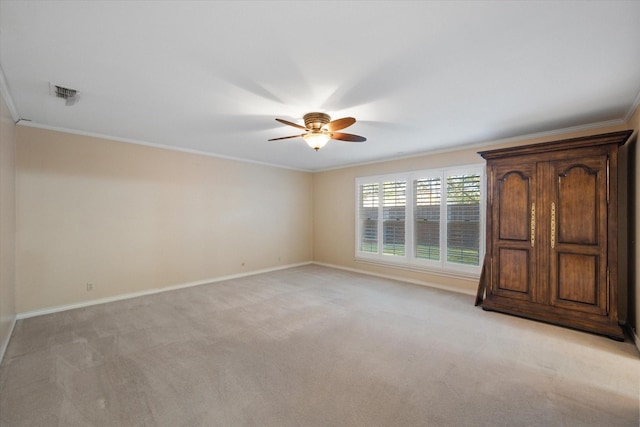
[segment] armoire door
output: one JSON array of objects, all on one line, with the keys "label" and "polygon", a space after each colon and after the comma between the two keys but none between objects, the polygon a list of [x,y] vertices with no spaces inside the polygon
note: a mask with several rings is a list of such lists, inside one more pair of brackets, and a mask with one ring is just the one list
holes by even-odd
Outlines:
[{"label": "armoire door", "polygon": [[549,203],[550,232],[549,273],[550,304],[554,307],[607,316],[609,307],[608,263],[607,259],[609,171],[607,155],[601,155],[555,161],[549,163],[552,188]]},{"label": "armoire door", "polygon": [[535,286],[536,259],[535,246],[536,196],[536,163],[512,162],[493,164],[490,174],[493,183],[492,206],[491,228],[492,240],[490,293],[496,296],[528,301],[536,301]]}]

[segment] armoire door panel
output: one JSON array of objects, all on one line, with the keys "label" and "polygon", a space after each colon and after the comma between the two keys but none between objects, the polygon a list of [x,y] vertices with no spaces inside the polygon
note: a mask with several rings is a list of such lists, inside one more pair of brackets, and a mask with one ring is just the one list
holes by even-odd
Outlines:
[{"label": "armoire door panel", "polygon": [[497,197],[498,205],[498,240],[505,240],[527,241],[530,237],[530,224],[527,219],[530,211],[531,191],[530,177],[525,175],[520,171],[509,171],[498,179],[498,193]]},{"label": "armoire door panel", "polygon": [[561,300],[593,305],[597,304],[597,284],[599,280],[598,275],[598,263],[597,257],[562,253],[558,255],[558,290],[557,299]]},{"label": "armoire door panel", "polygon": [[498,273],[497,290],[497,294],[515,292],[521,294],[521,298],[529,299],[528,295],[530,291],[530,267],[529,251],[518,249],[500,248],[498,252],[498,262],[497,269]]},{"label": "armoire door panel", "polygon": [[606,196],[606,185],[601,174],[606,172],[600,163],[598,169],[594,170],[582,164],[573,164],[565,170],[558,171],[557,180],[557,194],[558,204],[556,212],[557,236],[558,242],[565,243],[590,244],[598,244],[601,203]]},{"label": "armoire door panel", "polygon": [[608,302],[608,285],[606,261],[597,255],[581,254],[562,252],[556,252],[551,281],[552,286],[551,303],[554,307],[588,313],[606,315],[609,309]]}]

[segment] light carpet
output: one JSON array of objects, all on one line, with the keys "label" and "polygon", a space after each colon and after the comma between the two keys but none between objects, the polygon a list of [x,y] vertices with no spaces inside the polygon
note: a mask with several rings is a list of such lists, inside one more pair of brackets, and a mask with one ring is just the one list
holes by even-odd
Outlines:
[{"label": "light carpet", "polygon": [[487,426],[639,426],[640,360],[635,344],[474,308],[474,297],[313,265],[275,272],[26,319],[18,321],[0,370],[0,426]]}]

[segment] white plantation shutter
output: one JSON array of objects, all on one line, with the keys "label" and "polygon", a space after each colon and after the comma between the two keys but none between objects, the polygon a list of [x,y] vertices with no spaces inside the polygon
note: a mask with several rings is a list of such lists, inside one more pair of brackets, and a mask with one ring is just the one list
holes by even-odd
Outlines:
[{"label": "white plantation shutter", "polygon": [[391,181],[383,183],[383,253],[388,255],[405,256],[405,228],[406,206],[406,181]]},{"label": "white plantation shutter", "polygon": [[414,198],[415,202],[414,211],[414,252],[416,258],[432,260],[440,260],[440,220],[441,198],[441,177],[434,178],[429,178],[419,179],[414,182]]},{"label": "white plantation shutter", "polygon": [[378,253],[378,218],[379,196],[379,186],[377,183],[360,185],[359,198],[360,198],[359,209],[360,233],[359,246],[361,252]]},{"label": "white plantation shutter", "polygon": [[447,261],[460,264],[479,265],[480,233],[481,218],[480,213],[481,177],[475,174],[451,176],[447,177]]}]

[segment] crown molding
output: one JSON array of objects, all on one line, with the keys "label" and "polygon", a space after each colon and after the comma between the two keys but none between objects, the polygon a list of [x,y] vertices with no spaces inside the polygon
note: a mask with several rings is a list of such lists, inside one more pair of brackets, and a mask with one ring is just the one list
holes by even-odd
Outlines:
[{"label": "crown molding", "polygon": [[553,137],[564,134],[608,127],[613,126],[622,126],[626,124],[626,120],[621,119],[612,120],[565,128],[522,135],[493,140],[487,140],[475,143],[467,144],[450,148],[440,149],[415,153],[406,155],[386,158],[364,162],[313,170],[311,172],[315,173],[363,166],[393,161],[446,153],[469,149],[479,149],[491,146],[519,142],[524,142],[528,140],[540,138]]},{"label": "crown molding", "polygon": [[312,171],[299,168],[295,168],[271,163],[223,155],[192,149],[183,148],[138,140],[85,131],[61,127],[47,125],[32,121],[20,120],[17,124],[23,126],[83,136],[102,139],[104,140],[120,142],[179,152],[204,156],[258,165],[307,173],[312,173]]},{"label": "crown molding", "polygon": [[640,105],[640,92],[638,92],[630,108],[624,118],[624,121],[627,122],[629,121],[637,109]]}]

